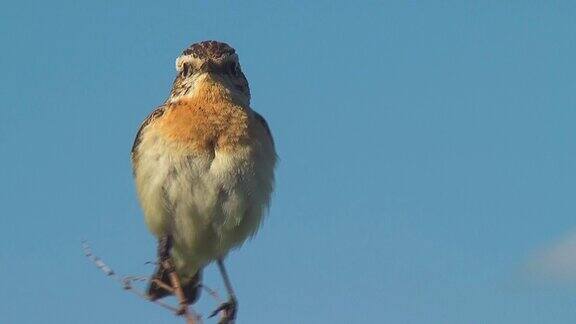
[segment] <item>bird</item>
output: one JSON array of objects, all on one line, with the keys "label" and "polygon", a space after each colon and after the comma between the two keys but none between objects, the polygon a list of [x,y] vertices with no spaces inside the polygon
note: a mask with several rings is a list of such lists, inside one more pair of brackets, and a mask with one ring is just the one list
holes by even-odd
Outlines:
[{"label": "bird", "polygon": [[138,130],[131,151],[131,157],[136,190],[146,225],[158,242],[158,263],[147,290],[148,299],[155,300],[178,292],[170,275],[175,272],[182,292],[180,303],[193,304],[199,296],[203,268],[213,262],[217,263],[228,293],[228,301],[222,304],[212,315],[222,310],[225,320],[232,322],[236,316],[238,302],[223,262],[230,251],[237,248],[257,233],[268,211],[274,186],[275,169],[277,158],[274,141],[265,118],[250,107],[251,94],[248,82],[241,68],[236,50],[226,43],[218,41],[202,41],[189,46],[176,59],[176,74],[169,97],[145,118]]}]

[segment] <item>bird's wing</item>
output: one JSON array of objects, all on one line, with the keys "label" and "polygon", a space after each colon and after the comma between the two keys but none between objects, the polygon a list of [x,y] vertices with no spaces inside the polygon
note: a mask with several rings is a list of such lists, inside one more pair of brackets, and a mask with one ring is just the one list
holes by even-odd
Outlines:
[{"label": "bird's wing", "polygon": [[141,136],[143,131],[151,122],[157,118],[158,118],[163,115],[166,107],[165,106],[161,106],[159,107],[158,107],[150,113],[142,123],[139,128],[138,130],[132,146],[131,153],[132,162],[135,163],[135,155],[137,148],[141,141]]},{"label": "bird's wing", "polygon": [[267,122],[263,116],[258,113],[254,111],[254,115],[256,119],[264,128],[272,144],[273,146],[274,144],[274,142],[271,131],[269,127]]}]

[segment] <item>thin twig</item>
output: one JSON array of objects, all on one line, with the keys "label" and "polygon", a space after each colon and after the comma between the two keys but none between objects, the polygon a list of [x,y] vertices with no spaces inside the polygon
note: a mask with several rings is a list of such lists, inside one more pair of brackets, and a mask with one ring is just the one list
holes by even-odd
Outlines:
[{"label": "thin twig", "polygon": [[152,279],[152,282],[159,286],[160,287],[171,293],[174,293],[174,289],[170,286],[167,285],[161,281],[157,279]]},{"label": "thin twig", "polygon": [[82,246],[85,256],[99,269],[107,276],[120,284],[124,290],[128,291],[136,295],[145,300],[153,303],[168,310],[177,315],[182,315],[185,319],[187,324],[201,324],[202,322],[200,316],[196,314],[193,310],[188,310],[183,314],[179,314],[182,310],[182,308],[178,308],[158,300],[150,300],[147,294],[136,288],[133,284],[135,282],[149,282],[146,276],[127,276],[121,277],[101,259],[98,256],[94,255],[90,247],[84,239],[82,242]]},{"label": "thin twig", "polygon": [[200,284],[200,287],[204,289],[218,304],[222,303],[222,300],[219,295],[216,291],[208,287],[203,284]]}]

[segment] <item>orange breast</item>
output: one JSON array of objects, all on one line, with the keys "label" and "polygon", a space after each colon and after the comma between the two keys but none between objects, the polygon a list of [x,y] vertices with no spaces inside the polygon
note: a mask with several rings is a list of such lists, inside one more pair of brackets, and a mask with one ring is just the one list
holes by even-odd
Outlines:
[{"label": "orange breast", "polygon": [[179,101],[169,105],[164,114],[158,121],[157,128],[162,135],[179,144],[183,148],[203,151],[216,149],[229,151],[249,140],[249,113],[245,108],[237,106],[226,100],[206,100],[197,97]]}]

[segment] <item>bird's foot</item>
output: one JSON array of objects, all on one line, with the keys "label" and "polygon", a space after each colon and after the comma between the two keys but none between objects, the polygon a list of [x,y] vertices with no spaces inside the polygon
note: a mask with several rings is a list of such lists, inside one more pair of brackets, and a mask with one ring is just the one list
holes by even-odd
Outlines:
[{"label": "bird's foot", "polygon": [[230,324],[234,323],[236,316],[238,306],[237,302],[235,298],[230,298],[228,301],[222,304],[215,310],[211,313],[210,318],[215,316],[222,311],[222,316],[218,324]]}]

